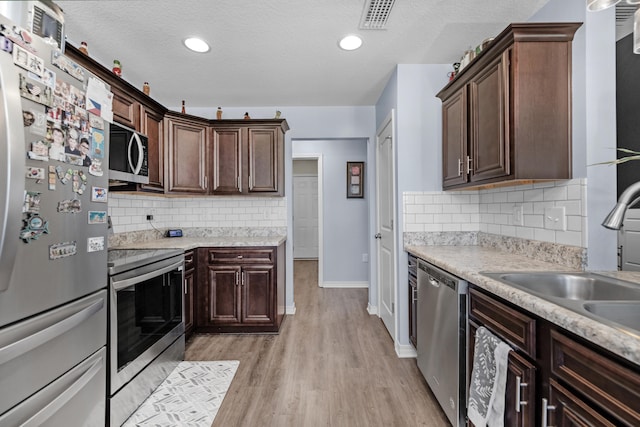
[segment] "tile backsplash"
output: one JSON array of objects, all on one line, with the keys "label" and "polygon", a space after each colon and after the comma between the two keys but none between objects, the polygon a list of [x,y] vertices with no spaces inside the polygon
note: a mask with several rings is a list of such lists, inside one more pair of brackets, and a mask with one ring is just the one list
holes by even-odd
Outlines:
[{"label": "tile backsplash", "polygon": [[[113,227],[113,233],[119,233],[135,231],[172,228],[198,228],[265,227],[270,228],[287,226],[287,209],[286,198],[226,197],[211,197],[177,198],[154,196],[125,194],[109,192],[108,211]],[[147,221],[147,215],[153,215],[153,220]]]},{"label": "tile backsplash", "polygon": [[[500,188],[466,191],[457,191],[407,192],[403,193],[403,219],[405,232],[469,232],[478,231],[493,234],[581,247],[587,247],[586,196],[586,178],[561,181],[554,181]],[[545,208],[563,208],[566,216],[566,229],[556,230],[545,224]]]}]

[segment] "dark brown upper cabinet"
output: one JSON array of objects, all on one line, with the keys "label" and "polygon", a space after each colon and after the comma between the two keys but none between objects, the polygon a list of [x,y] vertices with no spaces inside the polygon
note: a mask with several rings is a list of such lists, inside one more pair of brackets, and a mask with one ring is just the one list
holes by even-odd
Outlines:
[{"label": "dark brown upper cabinet", "polygon": [[533,182],[539,180],[568,179],[572,177],[571,134],[571,83],[572,39],[581,23],[527,23],[510,25],[447,85],[436,95],[443,101],[443,189],[477,188]]}]

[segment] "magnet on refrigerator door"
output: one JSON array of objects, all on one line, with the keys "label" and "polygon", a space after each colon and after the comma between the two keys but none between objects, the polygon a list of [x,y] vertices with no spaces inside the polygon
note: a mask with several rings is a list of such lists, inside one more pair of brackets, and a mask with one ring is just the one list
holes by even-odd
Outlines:
[{"label": "magnet on refrigerator door", "polygon": [[104,250],[105,246],[105,241],[104,236],[98,236],[96,237],[89,237],[87,240],[87,252],[96,252]]},{"label": "magnet on refrigerator door", "polygon": [[64,242],[52,245],[49,246],[49,259],[52,260],[72,256],[77,253],[77,246],[75,241],[70,242]]},{"label": "magnet on refrigerator door", "polygon": [[25,225],[20,233],[20,237],[25,243],[29,243],[33,240],[37,240],[41,234],[49,234],[48,226],[48,222],[41,217],[37,214],[29,214],[29,218],[22,220],[25,221]]},{"label": "magnet on refrigerator door", "polygon": [[77,199],[69,199],[58,202],[57,211],[63,213],[71,213],[73,214],[81,212],[81,200]]}]

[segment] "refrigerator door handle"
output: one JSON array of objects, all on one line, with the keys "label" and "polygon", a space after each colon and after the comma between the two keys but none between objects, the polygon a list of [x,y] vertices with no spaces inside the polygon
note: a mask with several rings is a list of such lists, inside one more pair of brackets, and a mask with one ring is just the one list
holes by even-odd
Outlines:
[{"label": "refrigerator door handle", "polygon": [[8,362],[34,349],[63,334],[81,324],[103,308],[104,304],[104,299],[100,299],[89,306],[48,327],[15,342],[0,348],[0,365]]},{"label": "refrigerator door handle", "polygon": [[58,396],[50,402],[34,415],[21,425],[21,427],[36,427],[41,425],[45,422],[62,407],[82,390],[100,371],[104,359],[101,357],[88,368],[86,372]]},{"label": "refrigerator door handle", "polygon": [[0,207],[0,292],[7,291],[10,282],[19,242],[18,235],[14,234],[20,227],[24,199],[25,177],[24,165],[25,151],[25,143],[20,92],[20,79],[12,60],[12,56],[4,54],[0,56],[0,200],[4,207]]},{"label": "refrigerator door handle", "polygon": [[[137,133],[133,133],[128,146],[128,158],[130,169],[134,175],[138,175],[142,167],[143,162],[144,158],[144,146],[141,141],[139,136]],[[132,158],[132,148],[134,141],[138,147],[138,156],[135,166]]]}]

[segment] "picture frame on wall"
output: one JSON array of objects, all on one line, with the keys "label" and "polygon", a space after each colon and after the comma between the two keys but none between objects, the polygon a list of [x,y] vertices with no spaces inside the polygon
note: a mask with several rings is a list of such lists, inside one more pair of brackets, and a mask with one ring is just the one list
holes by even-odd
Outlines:
[{"label": "picture frame on wall", "polygon": [[347,162],[347,198],[364,198],[364,162]]}]

